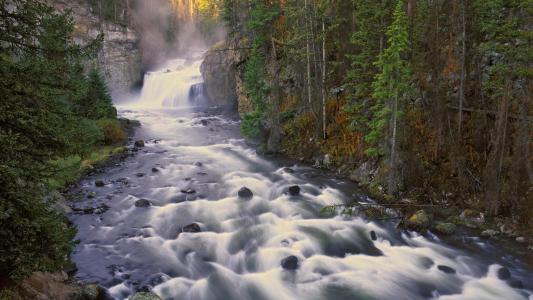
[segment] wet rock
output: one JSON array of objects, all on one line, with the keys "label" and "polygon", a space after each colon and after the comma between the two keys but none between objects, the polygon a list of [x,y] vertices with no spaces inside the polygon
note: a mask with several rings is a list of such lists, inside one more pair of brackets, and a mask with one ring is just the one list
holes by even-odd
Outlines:
[{"label": "wet rock", "polygon": [[370,231],[370,236],[373,241],[376,241],[377,239],[377,235],[375,231]]},{"label": "wet rock", "polygon": [[209,175],[205,172],[198,172],[197,175],[204,176]]},{"label": "wet rock", "polygon": [[182,232],[195,233],[201,232],[201,228],[200,227],[197,223],[193,223],[188,225],[182,228]]},{"label": "wet rock", "polygon": [[300,187],[297,185],[293,185],[288,188],[288,192],[290,196],[298,196],[300,193]]},{"label": "wet rock", "polygon": [[517,289],[523,289],[524,287],[523,283],[521,282],[523,281],[517,280],[512,280],[508,282],[509,286],[510,286]]},{"label": "wet rock", "polygon": [[95,184],[96,187],[101,187],[105,186],[105,184],[103,180],[96,180],[94,184]]},{"label": "wet rock", "polygon": [[526,241],[526,239],[524,237],[520,236],[516,238],[516,241],[519,243],[525,243]]},{"label": "wet rock", "polygon": [[429,228],[431,221],[430,216],[423,210],[419,210],[408,219],[406,223],[407,228],[417,230],[423,230]]},{"label": "wet rock", "polygon": [[152,172],[156,173],[159,172],[159,169],[155,167],[153,169],[152,167]]},{"label": "wet rock", "polygon": [[442,234],[449,235],[453,234],[454,233],[456,229],[456,225],[452,223],[439,223],[435,228],[436,231]]},{"label": "wet rock", "polygon": [[288,256],[281,261],[281,267],[287,270],[295,270],[297,269],[299,265],[298,262],[298,258],[295,256]]},{"label": "wet rock", "polygon": [[132,300],[161,300],[161,298],[155,294],[151,292],[138,292],[129,299]]},{"label": "wet rock", "polygon": [[143,177],[147,174],[143,173],[137,173],[136,176],[139,177]]},{"label": "wet rock", "polygon": [[198,167],[202,167],[203,165],[203,163],[201,162],[195,162],[194,165]]},{"label": "wet rock", "polygon": [[370,183],[374,177],[375,172],[376,174],[376,169],[373,163],[371,162],[366,162],[362,164],[349,175],[349,179],[358,183],[362,185],[366,185],[370,184]]},{"label": "wet rock", "polygon": [[189,188],[185,189],[182,189],[181,192],[185,194],[194,194],[197,192],[193,189]]},{"label": "wet rock", "polygon": [[151,202],[149,200],[145,199],[140,199],[135,202],[135,206],[138,207],[147,207],[151,206]]},{"label": "wet rock", "polygon": [[465,209],[460,215],[460,217],[459,217],[467,227],[472,228],[479,228],[485,221],[485,219],[483,213],[478,212],[474,210],[469,209]]},{"label": "wet rock", "polygon": [[207,119],[203,119],[199,122],[204,126],[207,126],[209,123]]},{"label": "wet rock", "polygon": [[504,267],[503,267],[499,269],[497,273],[497,277],[501,280],[507,280],[511,278],[511,274],[508,268]]},{"label": "wet rock", "polygon": [[97,194],[96,192],[92,191],[88,193],[87,197],[90,199],[95,198]]},{"label": "wet rock", "polygon": [[135,140],[134,146],[138,148],[141,148],[145,146],[145,144],[144,140],[137,140],[136,142]]},{"label": "wet rock", "polygon": [[84,286],[83,285],[81,292],[81,299],[86,300],[94,300],[105,299],[105,292],[103,288],[97,284],[88,284]]},{"label": "wet rock", "polygon": [[493,237],[499,234],[499,232],[495,230],[489,229],[487,230],[485,230],[481,232],[481,236],[486,237]]},{"label": "wet rock", "polygon": [[437,266],[438,270],[439,270],[445,273],[450,274],[455,274],[456,272],[456,270],[448,266],[443,265],[439,265]]},{"label": "wet rock", "polygon": [[238,192],[238,196],[241,198],[248,199],[253,197],[253,193],[250,189],[246,187],[242,187]]}]

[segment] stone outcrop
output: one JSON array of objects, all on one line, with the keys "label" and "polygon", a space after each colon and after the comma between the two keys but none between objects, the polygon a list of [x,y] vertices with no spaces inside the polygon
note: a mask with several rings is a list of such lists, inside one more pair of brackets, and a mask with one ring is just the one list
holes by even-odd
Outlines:
[{"label": "stone outcrop", "polygon": [[96,62],[100,68],[112,93],[116,95],[129,92],[134,86],[141,82],[142,78],[141,52],[138,47],[139,36],[135,30],[126,26],[116,24],[102,20],[94,12],[88,1],[84,0],[48,0],[54,7],[59,10],[71,9],[75,24],[74,35],[74,40],[78,43],[82,45],[86,44],[89,40],[96,38],[100,33],[104,33],[104,40],[103,47],[99,54]]},{"label": "stone outcrop", "polygon": [[244,67],[247,56],[247,51],[241,45],[238,37],[232,37],[225,41],[219,43],[212,47],[207,53],[201,66],[201,72],[203,77],[208,98],[211,105],[236,107],[241,116],[253,111],[253,107],[245,92],[243,80],[244,76]]}]

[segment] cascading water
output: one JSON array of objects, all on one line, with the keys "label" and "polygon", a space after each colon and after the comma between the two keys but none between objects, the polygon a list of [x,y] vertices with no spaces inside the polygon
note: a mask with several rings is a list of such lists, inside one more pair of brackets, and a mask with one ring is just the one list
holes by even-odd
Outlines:
[{"label": "cascading water", "polygon": [[188,98],[191,86],[201,83],[202,80],[199,68],[202,60],[191,61],[183,59],[174,59],[167,62],[160,70],[147,73],[144,77],[144,84],[138,101],[136,104],[137,107],[150,108],[181,108],[189,106]]},{"label": "cascading water", "polygon": [[[457,243],[461,248],[445,245],[436,236],[397,232],[387,223],[372,222],[357,216],[340,215],[325,217],[320,212],[325,205],[349,203],[354,198],[369,201],[353,183],[332,178],[318,170],[295,165],[286,168],[284,163],[266,160],[247,147],[239,135],[239,124],[230,118],[204,108],[200,111],[159,108],[187,106],[191,85],[199,83],[196,63],[187,66],[180,62],[177,68],[148,74],[139,105],[123,109],[121,115],[143,122],[134,139],[146,140],[146,146],[119,164],[83,181],[81,187],[73,192],[80,200],[72,203],[78,213],[70,218],[77,226],[79,243],[72,257],[78,268],[77,276],[82,281],[100,283],[116,299],[126,299],[139,290],[151,290],[164,299],[187,300],[282,299],[393,299],[397,300],[438,299],[444,300],[463,299],[479,300],[484,299],[533,300],[532,268],[518,261],[484,240],[471,236],[464,236]],[[245,185],[253,192],[253,197],[238,197],[238,190]],[[296,267],[295,271],[284,269],[280,262],[290,256],[297,258],[285,267]],[[105,181],[105,187],[96,187],[93,182],[98,179]],[[300,193],[290,193],[289,188],[296,185],[300,187]]]}]

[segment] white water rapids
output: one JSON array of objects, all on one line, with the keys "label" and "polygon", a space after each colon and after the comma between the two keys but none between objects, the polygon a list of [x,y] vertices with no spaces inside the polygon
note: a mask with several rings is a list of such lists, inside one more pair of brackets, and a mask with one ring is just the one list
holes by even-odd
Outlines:
[{"label": "white water rapids", "polygon": [[[188,96],[190,86],[201,81],[198,70],[199,62],[174,61],[160,71],[147,74],[140,100],[121,108],[121,114],[128,118],[140,120],[142,124],[134,139],[147,140],[146,146],[116,165],[84,180],[74,196],[81,198],[72,204],[78,208],[99,207],[90,214],[74,214],[71,219],[77,226],[79,243],[72,257],[78,268],[77,277],[84,282],[96,282],[105,287],[114,299],[127,299],[140,290],[151,290],[164,299],[187,300],[227,300],[388,299],[403,300],[432,299],[449,300],[456,299],[533,300],[532,269],[512,257],[504,255],[484,240],[467,236],[461,239],[462,248],[446,245],[435,236],[396,231],[387,223],[372,222],[357,216],[340,216],[326,217],[320,214],[321,208],[327,205],[347,203],[354,198],[366,199],[353,183],[330,177],[319,170],[266,159],[247,146],[239,134],[239,122],[212,109],[188,107]],[[298,269],[286,271],[279,262],[290,255],[298,257]],[[253,199],[243,199],[236,195],[243,185],[253,191]],[[201,232],[183,232],[183,227],[193,223],[199,224]],[[299,196],[290,196],[286,189],[296,184],[302,189]],[[512,277],[500,279],[497,272],[504,267],[509,269]],[[141,199],[149,200],[150,207],[138,207],[134,204]],[[97,178],[105,181],[105,187],[95,187],[94,182]],[[378,237],[373,241],[371,231]]]}]

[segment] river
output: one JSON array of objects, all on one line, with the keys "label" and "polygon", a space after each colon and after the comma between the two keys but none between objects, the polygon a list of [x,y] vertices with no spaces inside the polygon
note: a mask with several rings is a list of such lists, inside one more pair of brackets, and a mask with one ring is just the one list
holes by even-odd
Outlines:
[{"label": "river", "polygon": [[[121,116],[141,121],[142,127],[138,129],[133,140],[145,139],[146,145],[124,160],[84,179],[73,193],[80,198],[71,205],[81,208],[98,208],[85,214],[74,214],[71,218],[78,230],[79,243],[71,257],[78,267],[76,277],[83,282],[96,282],[108,289],[109,294],[116,299],[126,299],[138,290],[150,290],[165,299],[283,300],[288,299],[443,299],[520,299],[533,300],[533,271],[529,266],[477,237],[466,236],[452,246],[440,240],[438,236],[396,231],[390,223],[371,222],[358,216],[325,216],[319,212],[324,206],[349,202],[356,198],[369,201],[354,183],[333,177],[317,169],[262,157],[240,137],[238,119],[217,109],[197,107],[188,100],[190,86],[201,82],[198,61],[173,60],[160,70],[146,75],[144,87],[139,99],[119,107]],[[241,187],[247,187],[253,196],[240,192]],[[95,180],[103,180],[106,186],[96,187]]]}]

